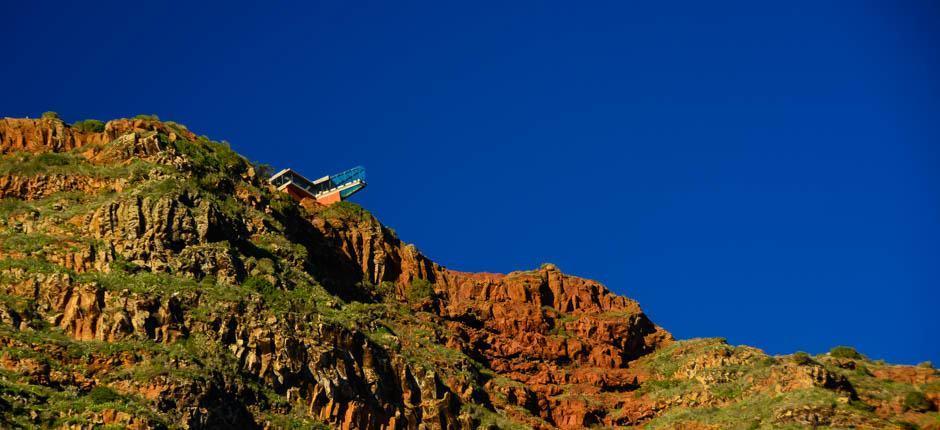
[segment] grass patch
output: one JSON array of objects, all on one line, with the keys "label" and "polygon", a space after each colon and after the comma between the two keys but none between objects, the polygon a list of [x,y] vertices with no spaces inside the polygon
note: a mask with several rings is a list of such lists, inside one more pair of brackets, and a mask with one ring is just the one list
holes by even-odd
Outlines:
[{"label": "grass patch", "polygon": [[76,130],[82,132],[103,132],[105,128],[105,124],[101,121],[94,119],[85,119],[87,120],[78,121],[72,124],[71,127]]},{"label": "grass patch", "polygon": [[925,394],[919,391],[910,391],[905,395],[901,406],[906,410],[918,412],[926,412],[932,409],[933,405],[927,398]]},{"label": "grass patch", "polygon": [[498,413],[478,404],[468,403],[461,404],[461,413],[467,413],[472,419],[475,425],[475,428],[486,429],[521,430],[530,429],[531,427],[517,423]]},{"label": "grass patch", "polygon": [[848,408],[848,405],[840,405],[835,394],[827,390],[816,388],[812,388],[775,395],[758,394],[744,398],[740,401],[722,407],[682,408],[671,408],[662,415],[647,423],[645,429],[663,429],[682,428],[693,423],[715,426],[726,429],[770,429],[803,428],[795,424],[773,422],[774,411],[808,406]]},{"label": "grass patch", "polygon": [[32,206],[21,199],[11,198],[0,199],[0,218],[9,218],[15,214],[27,212],[35,210]]},{"label": "grass patch", "polygon": [[89,398],[95,403],[99,404],[103,403],[114,402],[122,399],[122,396],[113,390],[107,387],[101,386],[95,386],[88,394]]},{"label": "grass patch", "polygon": [[323,208],[318,214],[320,217],[328,219],[336,219],[354,222],[362,222],[374,219],[370,212],[369,212],[357,204],[346,201],[341,201]]},{"label": "grass patch", "polygon": [[10,252],[18,252],[26,254],[32,254],[41,251],[47,246],[54,244],[61,243],[62,239],[39,233],[24,233],[8,232],[0,234],[0,249]]}]

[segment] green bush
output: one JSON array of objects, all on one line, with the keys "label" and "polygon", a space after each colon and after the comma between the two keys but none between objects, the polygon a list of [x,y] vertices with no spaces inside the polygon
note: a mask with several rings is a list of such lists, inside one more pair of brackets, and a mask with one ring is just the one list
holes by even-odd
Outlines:
[{"label": "green bush", "polygon": [[922,368],[933,369],[933,365],[931,361],[923,361],[925,362],[918,363],[917,366],[918,367]]},{"label": "green bush", "polygon": [[902,405],[905,410],[909,410],[917,412],[925,412],[930,410],[933,406],[931,402],[926,398],[925,394],[919,391],[910,391],[905,396]]},{"label": "green bush", "polygon": [[194,169],[201,175],[212,173],[217,173],[225,177],[231,178],[239,175],[247,169],[248,161],[234,151],[225,143],[212,141],[207,138],[201,137],[195,142],[183,139],[179,139],[171,143],[175,150],[186,156],[192,161]]},{"label": "green bush", "polygon": [[801,365],[806,365],[811,364],[814,362],[810,355],[806,352],[798,351],[792,355],[792,359],[796,364]]},{"label": "green bush", "polygon": [[851,347],[847,346],[836,346],[830,350],[829,354],[833,357],[839,358],[856,359],[862,359],[863,357],[857,350]]},{"label": "green bush", "polygon": [[262,163],[252,163],[253,166],[257,175],[263,179],[267,179],[271,177],[275,172],[274,168],[270,164]]},{"label": "green bush", "polygon": [[60,119],[59,114],[53,111],[45,111],[41,116],[41,118],[46,119]]},{"label": "green bush", "polygon": [[134,119],[148,120],[155,121],[159,121],[159,117],[157,115],[153,114],[148,115],[146,114],[139,114],[134,117]]},{"label": "green bush", "polygon": [[383,299],[395,296],[396,290],[396,284],[388,281],[384,281],[374,287],[375,292],[378,297]]},{"label": "green bush", "polygon": [[247,288],[254,290],[262,294],[261,296],[270,297],[277,292],[276,287],[270,282],[262,277],[254,276],[249,276],[244,281],[242,285]]},{"label": "green bush", "polygon": [[408,300],[414,302],[419,302],[432,297],[434,293],[433,284],[427,280],[418,278],[413,280],[408,291]]},{"label": "green bush", "polygon": [[319,214],[322,218],[339,219],[354,222],[363,222],[372,216],[367,210],[354,203],[346,201],[341,201],[332,204],[320,211]]},{"label": "green bush", "polygon": [[79,131],[84,132],[102,132],[105,128],[105,124],[101,121],[93,119],[87,119],[82,121],[78,121],[72,124],[72,128]]},{"label": "green bush", "polygon": [[90,391],[88,395],[94,403],[99,403],[97,404],[112,402],[116,401],[121,399],[121,395],[109,388],[101,386],[96,386]]}]

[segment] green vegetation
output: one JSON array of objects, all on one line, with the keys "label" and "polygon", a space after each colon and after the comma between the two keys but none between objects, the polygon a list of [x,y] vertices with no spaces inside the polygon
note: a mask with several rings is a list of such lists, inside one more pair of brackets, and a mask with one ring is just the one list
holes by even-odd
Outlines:
[{"label": "green vegetation", "polygon": [[432,283],[425,279],[417,278],[412,281],[408,291],[408,299],[412,302],[419,302],[433,297],[434,293],[434,288]]},{"label": "green vegetation", "polygon": [[319,212],[319,216],[329,219],[338,219],[353,222],[361,222],[373,219],[372,214],[360,206],[354,203],[346,201],[340,201],[324,208]]},{"label": "green vegetation", "polygon": [[794,353],[791,357],[792,361],[798,365],[809,365],[815,363],[811,356],[807,352],[799,351]]},{"label": "green vegetation", "polygon": [[853,348],[848,346],[836,346],[830,350],[829,355],[833,357],[839,358],[854,359],[863,359],[864,357]]},{"label": "green vegetation", "polygon": [[46,246],[57,243],[61,244],[61,240],[54,237],[39,233],[30,234],[26,233],[7,232],[5,233],[0,233],[0,250],[13,252],[13,251],[27,254],[31,254],[40,251]]},{"label": "green vegetation", "polygon": [[210,140],[204,137],[200,137],[196,142],[189,141],[184,139],[179,139],[172,143],[173,147],[182,154],[188,157],[196,168],[200,171],[205,172],[223,173],[230,172],[242,172],[248,165],[247,160],[242,157],[230,148],[227,144]]},{"label": "green vegetation", "polygon": [[836,395],[827,389],[811,388],[774,395],[760,394],[739,398],[736,402],[720,407],[707,407],[695,408],[683,407],[671,408],[664,414],[655,418],[644,426],[648,429],[661,429],[682,428],[679,424],[686,425],[697,423],[728,429],[799,429],[805,427],[796,422],[774,421],[775,413],[798,408],[817,408],[821,410],[843,409],[851,407],[839,403]]},{"label": "green vegetation", "polygon": [[263,417],[265,421],[271,424],[271,428],[289,430],[328,430],[332,429],[329,425],[309,416],[305,416],[302,411],[297,410],[300,408],[294,408],[288,414],[278,413],[265,413]]},{"label": "green vegetation", "polygon": [[75,166],[85,162],[83,158],[70,153],[43,152],[38,154],[28,153],[18,153],[3,155],[0,159],[0,175],[21,175],[25,176],[40,173],[60,171],[69,171],[72,169],[59,169],[64,166]]},{"label": "green vegetation", "polygon": [[105,123],[101,121],[93,119],[86,119],[86,120],[74,122],[71,126],[72,128],[78,131],[85,132],[100,132],[104,131],[105,127]]},{"label": "green vegetation", "polygon": [[[30,377],[0,368],[0,405],[5,405],[15,413],[9,415],[0,407],[0,427],[23,428],[59,428],[72,424],[85,424],[106,410],[114,410],[147,420],[158,426],[166,426],[167,420],[156,413],[146,401],[136,396],[123,395],[105,386],[99,385],[84,393],[74,385],[59,387],[36,384]],[[96,354],[112,354],[108,350],[116,351],[115,347],[99,348],[92,352],[83,343],[72,340],[63,334],[45,329],[30,332],[12,331],[0,325],[0,335],[6,340],[0,348],[0,356],[21,359],[39,360],[56,372],[82,372],[86,367],[83,360]],[[89,351],[89,355],[68,354],[58,355],[64,348],[71,349],[72,346]]]},{"label": "green vegetation", "polygon": [[[440,301],[432,281],[418,278],[406,285],[390,282],[337,282],[328,270],[319,284],[324,250],[336,238],[319,236],[303,220],[313,214],[334,226],[357,223],[374,230],[381,227],[387,240],[396,235],[361,207],[348,201],[308,211],[283,193],[271,193],[263,183],[267,165],[253,165],[259,178],[249,178],[250,163],[224,143],[190,134],[182,125],[167,122],[161,132],[176,131],[173,139],[156,131],[138,132],[143,139],[158,138],[171,157],[134,157],[127,138],[79,152],[0,154],[0,174],[29,177],[58,175],[102,185],[99,192],[74,189],[31,196],[29,200],[0,198],[0,340],[0,359],[25,360],[56,375],[55,386],[0,367],[0,427],[60,427],[97,421],[104,410],[121,411],[173,429],[177,412],[159,412],[153,401],[140,397],[134,387],[156,382],[185,391],[208,387],[235,386],[253,415],[270,428],[328,428],[305,414],[308,403],[291,400],[270,370],[257,377],[258,351],[268,347],[244,343],[245,331],[276,329],[275,342],[289,341],[313,351],[328,329],[350,338],[358,348],[374,348],[373,360],[407,364],[416,378],[429,372],[452,387],[470,388],[474,401],[462,402],[462,410],[481,428],[526,428],[507,418],[507,411],[538,424],[540,419],[524,409],[508,405],[508,391],[492,390],[489,386],[523,388],[523,383],[498,374],[453,339],[473,338],[428,304]],[[914,413],[931,411],[930,399],[940,388],[940,383],[915,385],[884,379],[879,362],[870,361],[852,348],[840,346],[813,358],[804,352],[772,359],[754,348],[729,345],[723,338],[675,341],[629,364],[628,369],[640,369],[640,385],[636,392],[587,394],[574,384],[560,384],[554,400],[575,400],[599,408],[606,399],[632,400],[629,395],[669,407],[648,423],[648,428],[673,428],[693,421],[718,428],[798,428],[780,417],[792,409],[807,408],[875,420],[885,404]],[[99,312],[105,328],[117,327],[113,341],[76,341],[59,302],[80,299],[79,312]],[[792,364],[822,366],[838,377],[846,377],[861,395],[857,398],[824,388],[791,388],[782,373],[821,371],[818,367],[797,369]],[[546,305],[541,315],[552,324],[549,335],[575,339],[565,328],[583,316],[577,312],[565,313]],[[90,214],[110,211],[126,225],[110,226],[120,233],[89,233]],[[634,312],[608,311],[590,316],[605,323],[636,317]],[[175,215],[137,223],[169,200]],[[85,120],[72,125],[77,131],[101,131],[105,125],[98,120]],[[511,274],[517,282],[542,282],[537,270]],[[58,302],[33,291],[46,283]],[[557,361],[564,371],[582,363]],[[98,216],[94,225],[110,222],[106,216]],[[458,317],[480,320],[471,311]],[[86,160],[84,153],[106,154]],[[156,122],[156,115],[137,118]],[[364,294],[336,295],[351,290]],[[285,330],[298,338],[284,339]],[[12,409],[14,421],[4,422]]]},{"label": "green vegetation", "polygon": [[254,276],[248,276],[243,283],[243,287],[259,292],[264,297],[269,299],[274,299],[278,291],[272,283],[262,277]]},{"label": "green vegetation", "polygon": [[905,410],[909,410],[917,412],[927,412],[932,408],[932,404],[922,392],[918,391],[909,391],[904,397],[902,405]]},{"label": "green vegetation", "polygon": [[125,178],[129,179],[133,182],[138,182],[149,178],[151,172],[169,172],[168,166],[156,165],[150,162],[138,159],[132,160],[128,163],[119,163],[107,165],[96,165],[89,162],[79,154],[72,152],[60,152],[22,153],[0,154],[0,175],[9,175],[29,177],[41,174],[50,175],[66,175],[76,177],[87,177],[112,179]]},{"label": "green vegetation", "polygon": [[[567,338],[571,338],[572,334],[567,331],[567,324],[578,320],[579,316],[577,315],[561,313],[553,320],[551,329],[548,334]],[[555,313],[557,311],[550,307],[546,310],[551,313]]]},{"label": "green vegetation", "polygon": [[16,213],[25,212],[31,209],[31,206],[24,200],[13,198],[0,199],[0,217],[5,219]]},{"label": "green vegetation", "polygon": [[53,111],[45,111],[41,116],[42,119],[61,119],[58,113]]},{"label": "green vegetation", "polygon": [[122,397],[118,393],[111,389],[107,387],[100,386],[96,386],[90,391],[88,395],[91,400],[96,403],[104,403],[113,402],[118,400]]},{"label": "green vegetation", "polygon": [[461,413],[468,413],[476,424],[475,428],[486,429],[517,430],[522,430],[530,428],[510,420],[504,416],[490,410],[480,405],[470,403],[466,403],[461,406]]},{"label": "green vegetation", "polygon": [[153,114],[139,114],[135,116],[132,118],[137,119],[153,121],[159,121],[159,117],[157,115]]},{"label": "green vegetation", "polygon": [[268,178],[274,175],[276,172],[270,164],[257,162],[251,162],[252,165],[255,170],[256,174],[262,178]]}]

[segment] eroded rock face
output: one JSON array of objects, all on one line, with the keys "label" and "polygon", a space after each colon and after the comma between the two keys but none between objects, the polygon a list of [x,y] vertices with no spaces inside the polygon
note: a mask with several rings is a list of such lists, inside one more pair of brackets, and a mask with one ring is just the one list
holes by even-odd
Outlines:
[{"label": "eroded rock face", "polygon": [[108,241],[114,244],[116,251],[130,260],[145,263],[155,268],[167,264],[163,257],[169,252],[178,252],[187,246],[197,243],[198,237],[196,221],[186,204],[178,198],[144,197],[135,197],[123,201],[106,204],[93,213],[87,220],[89,230],[94,238]]},{"label": "eroded rock face", "polygon": [[40,120],[5,118],[0,120],[0,153],[4,154],[18,151],[31,152],[59,152],[71,150],[78,147],[90,144],[105,144],[114,138],[105,133],[84,133],[73,130],[60,120],[56,119],[41,119]]},{"label": "eroded rock face", "polygon": [[121,188],[120,181],[71,175],[38,175],[30,177],[7,175],[0,175],[0,198],[8,198],[13,197],[29,201],[43,198],[62,191],[77,191],[85,193],[97,193],[103,190],[113,190]]},{"label": "eroded rock face", "polygon": [[[859,392],[846,375],[864,370],[853,361],[795,361],[770,357],[755,348],[730,346],[720,341],[678,342],[649,319],[635,301],[612,293],[598,282],[567,275],[549,263],[536,270],[499,274],[458,272],[434,263],[363,210],[335,213],[308,201],[301,206],[278,198],[252,168],[235,156],[205,161],[225,148],[216,144],[197,157],[185,150],[208,144],[183,128],[150,120],[114,120],[100,133],[79,132],[54,119],[30,120],[4,119],[0,121],[0,153],[6,161],[51,152],[82,168],[74,175],[64,167],[0,176],[0,197],[22,200],[0,224],[0,299],[0,366],[34,386],[87,397],[98,386],[147,402],[137,413],[101,406],[86,414],[86,426],[111,424],[134,428],[282,428],[291,419],[307,416],[343,429],[465,429],[514,423],[538,429],[638,426],[682,408],[723,408],[745,396],[785,397],[793,393],[815,393],[825,401],[812,403],[786,402],[769,406],[764,426],[823,426],[875,428],[889,421],[843,407],[852,402],[870,402],[880,418],[906,413],[900,399]],[[874,366],[871,378],[927,387],[939,377],[933,368]],[[681,428],[724,428],[713,423],[691,422]],[[20,403],[41,404],[49,400],[38,394]],[[940,394],[929,392],[924,397],[936,409]],[[131,377],[111,377],[129,369],[145,369]],[[56,422],[54,416],[30,418],[41,424]],[[0,419],[8,409],[0,401]]]},{"label": "eroded rock face", "polygon": [[[102,132],[84,132],[71,128],[61,120],[52,118],[32,119],[2,118],[0,122],[0,155],[15,152],[62,152],[88,146],[102,146],[124,135],[131,133],[155,132],[164,133],[172,139],[182,137],[194,140],[196,136],[188,131],[169,127],[165,124],[157,121],[138,119],[124,119],[109,121]],[[139,153],[133,153],[128,155],[139,155]],[[149,142],[151,148],[154,141]]]},{"label": "eroded rock face", "polygon": [[[135,337],[163,343],[179,342],[194,330],[206,334],[230,350],[242,370],[278,391],[287,392],[294,401],[305,403],[309,414],[344,428],[416,428],[422,423],[426,428],[445,429],[462,428],[457,418],[459,407],[457,398],[435,373],[412,368],[401,356],[391,354],[368,340],[363,334],[330,324],[274,318],[257,320],[259,302],[251,303],[247,309],[228,309],[208,324],[191,320],[184,310],[200,299],[197,295],[157,297],[124,291],[112,292],[93,284],[80,284],[66,275],[31,277],[20,271],[8,271],[4,276],[24,278],[16,286],[22,297],[30,294],[52,323],[74,339],[115,342]],[[216,381],[207,386],[195,384],[188,388],[168,383],[161,387],[126,387],[170,408],[179,409],[193,429],[211,427],[221,421],[239,423],[244,412],[236,405],[251,401],[251,393],[235,393],[217,386],[222,381]],[[226,412],[211,412],[192,404],[215,403]],[[309,324],[315,325],[312,331],[298,329]],[[194,396],[205,400],[184,401]],[[302,337],[292,333],[306,333]]]},{"label": "eroded rock face", "polygon": [[[626,370],[629,362],[672,340],[671,335],[651,322],[636,302],[614,294],[596,282],[566,275],[549,263],[536,271],[512,273],[508,275],[466,273],[449,270],[430,261],[411,246],[402,243],[371,218],[354,223],[313,218],[312,223],[329,244],[319,256],[322,265],[344,269],[347,273],[330,273],[334,279],[368,279],[370,283],[395,282],[401,295],[406,295],[413,280],[425,279],[434,283],[436,298],[426,308],[442,317],[454,335],[444,342],[484,363],[493,370],[525,385],[526,389],[509,391],[509,403],[522,408],[561,428],[579,428],[604,421],[592,397],[602,397],[603,393],[631,391],[636,388],[632,373]],[[580,396],[555,399],[564,390],[575,390]]]}]

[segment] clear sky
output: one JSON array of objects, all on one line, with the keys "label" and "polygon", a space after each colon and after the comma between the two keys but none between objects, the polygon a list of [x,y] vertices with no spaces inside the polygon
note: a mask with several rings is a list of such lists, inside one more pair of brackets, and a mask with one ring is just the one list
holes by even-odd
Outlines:
[{"label": "clear sky", "polygon": [[67,121],[152,113],[225,141],[252,160],[298,169],[312,178],[360,164],[368,168],[370,186],[355,199],[441,264],[458,270],[506,272],[552,261],[565,271],[601,281],[615,292],[637,299],[653,319],[679,337],[721,336],[775,353],[824,351],[848,343],[871,357],[906,363],[940,359],[940,152],[940,49],[937,34],[940,3],[899,1],[713,2],[373,2],[369,1],[220,3],[186,2],[19,2],[3,4],[0,116],[23,117],[54,109]]}]

